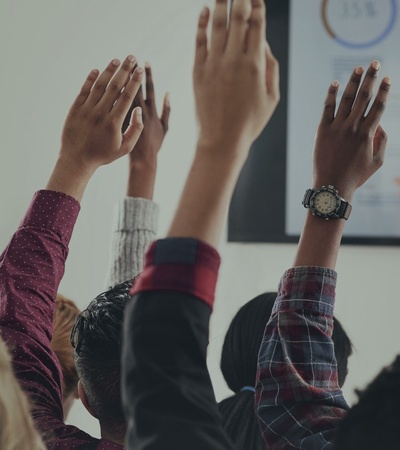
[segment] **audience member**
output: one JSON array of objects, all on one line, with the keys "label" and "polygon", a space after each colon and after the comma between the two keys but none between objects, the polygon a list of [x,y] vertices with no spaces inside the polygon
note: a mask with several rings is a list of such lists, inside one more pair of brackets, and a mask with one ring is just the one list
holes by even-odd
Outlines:
[{"label": "audience member", "polygon": [[[387,137],[380,124],[391,85],[390,78],[384,78],[370,108],[374,87],[380,68],[379,61],[373,61],[370,66],[362,83],[363,68],[356,67],[344,92],[336,113],[338,82],[331,84],[314,145],[313,189],[306,192],[303,203],[309,209],[299,243],[293,268],[288,270],[282,277],[272,315],[266,329],[259,355],[258,381],[256,388],[256,403],[260,426],[265,440],[271,450],[281,450],[299,448],[320,450],[333,448],[338,426],[349,409],[338,383],[338,374],[332,335],[336,280],[335,266],[344,226],[351,212],[351,204],[355,191],[367,181],[383,164]],[[378,430],[383,441],[393,423],[388,417],[385,428]],[[399,447],[397,442],[391,446],[378,446],[386,450]],[[355,444],[352,449],[366,449],[361,445]],[[372,422],[365,422],[366,428]]]},{"label": "audience member", "polygon": [[[98,167],[111,162],[129,153],[138,141],[143,127],[140,108],[134,109],[128,129],[122,135],[121,127],[142,80],[143,69],[135,66],[135,58],[129,55],[122,64],[117,60],[113,60],[101,75],[96,69],[90,73],[69,112],[63,129],[60,153],[46,189],[36,193],[24,219],[0,258],[0,326],[4,340],[12,349],[16,377],[32,401],[32,415],[35,423],[49,449],[117,449],[123,447],[124,437],[115,435],[101,415],[100,424],[102,439],[98,440],[76,428],[64,425],[61,396],[62,378],[60,363],[51,348],[53,314],[55,307],[55,299],[59,284],[64,272],[65,262],[68,252],[68,245],[80,207],[80,202],[88,182]],[[86,405],[88,396],[79,382],[78,392]]]},{"label": "audience member", "polygon": [[[108,286],[113,286],[126,280],[134,278],[142,271],[144,253],[150,243],[154,238],[156,233],[158,214],[158,205],[152,201],[157,165],[157,155],[168,130],[168,126],[170,110],[169,97],[165,96],[162,115],[158,117],[155,102],[154,86],[151,68],[147,63],[145,67],[146,79],[146,100],[143,96],[142,88],[140,88],[124,121],[122,128],[123,134],[128,127],[133,110],[138,106],[142,108],[142,117],[145,127],[135,147],[129,155],[129,172],[127,197],[118,203],[115,218],[115,229],[113,233],[113,240],[110,269],[107,279]],[[76,319],[80,312],[75,303],[61,295],[57,294],[53,323],[54,329],[52,347],[60,362],[63,375],[63,403],[64,417],[66,419],[75,399],[79,398],[78,391],[78,385],[79,377],[76,370],[74,359],[74,352],[71,342],[71,332]],[[119,342],[113,342],[118,345],[113,354],[119,354]],[[127,299],[130,285],[125,285]],[[107,298],[113,298],[110,292]],[[77,338],[76,332],[73,340]]]},{"label": "audience member", "polygon": [[[254,397],[258,355],[263,336],[266,323],[270,318],[275,300],[277,296],[277,292],[270,292],[259,295],[241,307],[233,319],[225,336],[221,358],[221,370],[228,386],[235,394],[219,402],[219,410],[222,416],[223,427],[236,446],[237,450],[265,450],[265,444],[261,435],[254,408]],[[333,333],[332,337],[334,344],[335,356],[338,363],[339,384],[341,388],[347,375],[348,359],[352,352],[352,344],[340,322],[334,316],[333,323]]]},{"label": "audience member", "polygon": [[228,26],[228,1],[218,0],[215,7],[210,45],[208,49],[207,29],[210,11],[205,7],[199,20],[194,71],[194,88],[200,132],[193,164],[167,238],[153,243],[147,253],[144,271],[134,284],[133,291],[134,299],[127,304],[125,322],[123,356],[123,399],[128,422],[128,449],[169,449],[214,450],[235,448],[223,431],[206,363],[206,351],[208,340],[208,330],[220,257],[211,246],[217,246],[233,190],[252,143],[260,134],[271,117],[279,99],[279,75],[278,64],[266,42],[265,6],[263,0],[234,0]]},{"label": "audience member", "polygon": [[32,419],[30,415],[30,408],[26,397],[15,378],[13,371],[11,358],[2,339],[0,337],[0,378],[1,382],[0,397],[0,449],[5,450],[44,450],[45,447],[40,437],[34,427]]},{"label": "audience member", "polygon": [[112,286],[134,278],[143,270],[143,256],[151,241],[155,238],[157,229],[159,208],[157,204],[153,202],[153,194],[157,168],[157,157],[169,127],[170,104],[168,93],[164,99],[162,114],[158,118],[153,78],[150,64],[145,64],[146,84],[146,100],[141,87],[135,98],[125,120],[122,129],[123,133],[128,126],[130,114],[135,107],[141,107],[144,126],[141,136],[134,149],[129,155],[129,171],[127,195],[117,206],[115,214],[110,268],[107,278],[107,286]]}]

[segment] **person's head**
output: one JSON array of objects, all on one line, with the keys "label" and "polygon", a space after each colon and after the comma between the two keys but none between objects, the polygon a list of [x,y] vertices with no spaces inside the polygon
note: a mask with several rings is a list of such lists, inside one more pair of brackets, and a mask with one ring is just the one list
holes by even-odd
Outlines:
[{"label": "person's head", "polygon": [[71,334],[71,342],[74,349],[75,363],[80,380],[78,388],[80,397],[88,411],[99,420],[103,437],[118,443],[124,441],[126,430],[126,424],[122,406],[120,388],[121,360],[122,328],[124,311],[126,303],[130,297],[129,292],[132,285],[132,280],[117,285],[96,297],[77,318]]},{"label": "person's head", "polygon": [[19,450],[23,449],[42,450],[46,449],[39,435],[35,429],[31,418],[29,404],[14,375],[11,363],[11,358],[2,339],[0,337],[0,378],[1,382],[0,397],[0,448],[3,450]]},{"label": "person's head", "polygon": [[[255,385],[258,355],[266,325],[271,315],[274,303],[277,296],[277,292],[270,292],[259,295],[241,307],[233,319],[226,334],[221,355],[221,369],[227,385],[236,394],[219,403],[219,410],[221,414],[224,428],[239,450],[265,450],[265,444],[260,433],[254,410],[254,393],[248,389]],[[352,345],[350,340],[338,320],[334,317],[334,327],[333,338],[335,346],[335,352],[338,364],[339,382],[342,386],[347,374],[347,361],[352,351]]]},{"label": "person's head", "polygon": [[356,391],[358,396],[358,403],[353,406],[339,424],[335,440],[335,450],[395,450],[399,449],[400,435],[400,354],[390,366],[384,368],[372,382],[362,391]]},{"label": "person's head", "polygon": [[79,378],[75,366],[73,351],[70,338],[72,329],[76,319],[80,311],[74,302],[68,299],[61,294],[57,294],[53,322],[53,337],[51,345],[60,363],[63,375],[63,384],[62,388],[63,396],[63,404],[64,418],[66,418],[70,410],[75,399],[78,398],[78,384]]}]

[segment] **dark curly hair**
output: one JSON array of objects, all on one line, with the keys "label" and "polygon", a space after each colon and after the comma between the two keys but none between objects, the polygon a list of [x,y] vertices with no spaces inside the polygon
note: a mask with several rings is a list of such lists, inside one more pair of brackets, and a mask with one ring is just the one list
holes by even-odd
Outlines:
[{"label": "dark curly hair", "polygon": [[89,403],[104,430],[116,437],[123,439],[126,431],[126,425],[122,407],[120,389],[122,332],[124,311],[127,302],[130,298],[129,291],[132,285],[132,280],[121,283],[97,296],[77,318],[71,333],[71,343],[74,348],[74,355],[76,368]]}]

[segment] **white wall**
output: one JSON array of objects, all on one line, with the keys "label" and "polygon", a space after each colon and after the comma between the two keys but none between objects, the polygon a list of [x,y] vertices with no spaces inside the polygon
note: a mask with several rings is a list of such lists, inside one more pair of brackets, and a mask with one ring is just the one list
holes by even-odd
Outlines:
[{"label": "white wall", "polygon": [[[191,68],[193,56],[194,32],[198,14],[204,4],[212,4],[212,0],[84,0],[38,0],[31,2],[20,0],[1,0],[0,5],[0,51],[1,65],[0,106],[1,153],[0,174],[0,203],[2,207],[0,235],[0,247],[4,247],[23,214],[34,191],[44,187],[58,153],[61,128],[67,111],[88,72],[95,67],[101,69],[114,57],[122,58],[132,52],[142,61],[152,62],[159,102],[167,89],[171,93],[172,111],[169,133],[159,158],[159,170],[154,199],[162,206],[159,235],[165,234],[193,154],[196,131],[191,84]],[[344,247],[341,252],[338,268],[339,278],[336,313],[348,331],[356,346],[356,354],[351,360],[350,373],[345,391],[351,402],[354,387],[362,387],[384,364],[389,363],[399,349],[397,330],[400,307],[398,300],[398,273],[400,248],[378,248]],[[127,159],[99,170],[90,184],[82,204],[82,211],[75,229],[65,275],[59,291],[76,300],[82,308],[103,289],[107,267],[113,204],[124,195]],[[209,362],[218,400],[228,394],[218,368],[220,349],[226,328],[239,306],[262,291],[275,290],[280,276],[292,263],[295,249],[294,245],[253,245],[227,244],[225,238],[221,248],[223,260],[210,341]],[[81,407],[75,407],[69,420],[92,433],[98,434],[95,422]]]}]

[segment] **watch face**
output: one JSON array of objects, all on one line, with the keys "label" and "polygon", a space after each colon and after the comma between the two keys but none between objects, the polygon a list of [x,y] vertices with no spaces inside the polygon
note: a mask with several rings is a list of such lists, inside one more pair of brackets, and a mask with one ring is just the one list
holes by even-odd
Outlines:
[{"label": "watch face", "polygon": [[315,210],[319,213],[323,215],[328,215],[334,212],[337,208],[337,198],[332,192],[326,191],[321,191],[316,194],[313,201],[313,206]]}]

